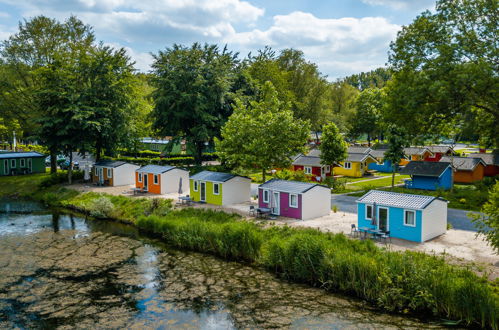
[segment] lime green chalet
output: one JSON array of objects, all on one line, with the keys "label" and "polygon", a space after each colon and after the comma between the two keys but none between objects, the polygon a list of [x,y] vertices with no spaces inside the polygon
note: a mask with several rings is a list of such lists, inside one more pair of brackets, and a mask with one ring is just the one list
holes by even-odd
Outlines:
[{"label": "lime green chalet", "polygon": [[190,196],[193,201],[198,202],[203,202],[218,205],[226,205],[242,203],[250,201],[251,183],[251,179],[246,177],[227,173],[207,171],[203,171],[190,177]]},{"label": "lime green chalet", "polygon": [[45,164],[45,155],[35,152],[0,152],[0,176],[15,175],[35,173],[43,173],[46,171]]}]

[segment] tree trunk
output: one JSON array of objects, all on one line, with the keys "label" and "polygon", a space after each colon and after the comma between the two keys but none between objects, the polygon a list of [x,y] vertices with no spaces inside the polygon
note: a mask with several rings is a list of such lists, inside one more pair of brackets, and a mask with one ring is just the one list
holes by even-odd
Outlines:
[{"label": "tree trunk", "polygon": [[99,142],[101,141],[97,141],[96,145],[95,160],[97,162],[99,162],[101,157],[102,147],[101,143]]},{"label": "tree trunk", "polygon": [[369,132],[367,135],[368,145],[368,147],[371,147],[371,138]]},{"label": "tree trunk", "polygon": [[69,156],[68,177],[68,182],[71,186],[72,183],[73,161],[73,155],[72,151],[70,151]]},{"label": "tree trunk", "polygon": [[202,157],[204,146],[204,142],[199,142],[199,141],[195,143],[194,158],[195,165],[200,166],[202,165]]},{"label": "tree trunk", "polygon": [[392,167],[392,182],[391,187],[392,185],[392,191],[394,187],[395,168],[397,167],[394,165]]},{"label": "tree trunk", "polygon": [[319,139],[318,131],[315,131],[316,139],[316,143],[318,146],[320,142]]},{"label": "tree trunk", "polygon": [[55,174],[57,171],[57,154],[55,150],[50,150],[50,172],[51,174]]},{"label": "tree trunk", "polygon": [[266,182],[266,170],[264,167],[262,170],[262,179],[263,183]]}]

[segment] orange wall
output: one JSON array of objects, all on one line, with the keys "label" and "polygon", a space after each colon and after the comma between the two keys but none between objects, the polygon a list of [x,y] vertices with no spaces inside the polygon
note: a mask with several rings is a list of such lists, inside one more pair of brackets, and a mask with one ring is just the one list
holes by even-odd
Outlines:
[{"label": "orange wall", "polygon": [[484,175],[484,167],[482,164],[478,164],[474,171],[458,171],[454,172],[454,182],[459,183],[470,183],[478,181],[483,179]]},{"label": "orange wall", "polygon": [[[143,173],[143,176],[147,175],[148,177],[148,191],[151,193],[157,194],[161,194],[161,175],[158,175],[158,184],[154,184],[154,174],[150,173]],[[141,183],[138,180],[138,174],[136,171],[135,176],[136,188],[143,188],[143,187],[144,177]]]}]

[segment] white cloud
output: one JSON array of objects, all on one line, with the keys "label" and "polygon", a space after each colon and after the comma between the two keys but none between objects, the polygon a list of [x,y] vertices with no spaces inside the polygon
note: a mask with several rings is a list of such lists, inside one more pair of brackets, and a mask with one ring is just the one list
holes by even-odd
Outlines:
[{"label": "white cloud", "polygon": [[390,7],[397,10],[414,9],[433,9],[435,2],[435,0],[360,0],[363,2],[370,5],[379,6],[385,6]]},{"label": "white cloud", "polygon": [[255,29],[249,32],[235,33],[223,40],[231,45],[238,45],[242,48],[248,50],[257,48],[263,45],[269,45],[277,49],[290,48],[297,48],[303,50],[307,58],[319,64],[320,69],[328,73],[333,79],[348,74],[374,69],[385,64],[387,57],[388,45],[395,37],[400,26],[388,22],[385,18],[379,17],[324,19],[318,18],[309,13],[299,12],[294,12],[288,15],[278,15],[274,17],[273,25],[265,31]]}]

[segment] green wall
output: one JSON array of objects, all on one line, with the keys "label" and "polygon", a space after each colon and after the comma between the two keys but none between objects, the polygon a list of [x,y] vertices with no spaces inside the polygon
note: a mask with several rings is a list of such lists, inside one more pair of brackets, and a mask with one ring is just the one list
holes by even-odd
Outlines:
[{"label": "green wall", "polygon": [[9,175],[11,174],[12,165],[12,161],[16,162],[15,163],[15,168],[16,174],[22,174],[22,170],[28,168],[28,158],[32,159],[32,173],[44,173],[46,169],[45,168],[45,157],[27,157],[22,159],[26,160],[25,161],[25,166],[21,168],[21,162],[21,158],[15,158],[8,159],[8,172],[9,173],[5,174],[5,169],[4,165],[5,163],[5,159],[0,159],[0,176]]},{"label": "green wall", "polygon": [[[213,182],[205,181],[206,183],[206,203],[218,205],[222,205],[223,188],[223,184],[219,182],[219,194],[217,195],[213,194]],[[194,180],[190,178],[190,195],[192,200],[195,201],[200,201],[200,182],[198,185],[198,191],[194,191]]]}]

